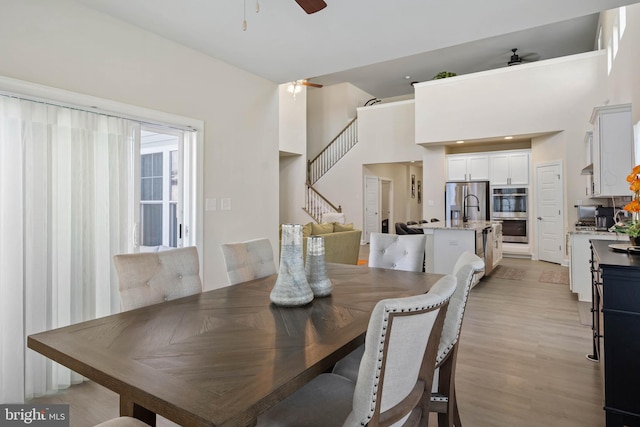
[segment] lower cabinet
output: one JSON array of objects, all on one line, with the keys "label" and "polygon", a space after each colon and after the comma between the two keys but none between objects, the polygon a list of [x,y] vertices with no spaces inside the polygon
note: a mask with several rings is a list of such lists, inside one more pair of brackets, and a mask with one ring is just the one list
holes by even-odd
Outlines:
[{"label": "lower cabinet", "polygon": [[592,298],[591,279],[591,253],[590,240],[610,240],[617,239],[622,243],[629,240],[626,235],[617,235],[610,233],[603,232],[599,233],[570,232],[569,237],[570,265],[570,287],[571,291],[577,294],[579,301],[591,302]]}]

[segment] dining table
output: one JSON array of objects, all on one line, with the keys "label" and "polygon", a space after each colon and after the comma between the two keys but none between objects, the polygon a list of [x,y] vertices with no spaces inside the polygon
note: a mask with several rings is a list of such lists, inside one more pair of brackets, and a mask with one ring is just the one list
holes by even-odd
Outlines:
[{"label": "dining table", "polygon": [[321,373],[329,371],[336,362],[363,343],[371,312],[379,300],[426,293],[442,275],[327,263],[327,271],[334,288],[331,294],[299,307],[276,306],[269,299],[278,274],[220,288],[31,335],[26,339],[29,348],[120,395],[120,414],[141,419],[150,425],[155,425],[156,414],[184,426],[254,426],[259,416]]}]

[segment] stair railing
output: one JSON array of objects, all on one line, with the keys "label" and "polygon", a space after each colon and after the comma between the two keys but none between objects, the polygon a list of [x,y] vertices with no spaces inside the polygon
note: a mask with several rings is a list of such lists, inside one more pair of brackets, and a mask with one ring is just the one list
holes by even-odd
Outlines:
[{"label": "stair railing", "polygon": [[306,189],[305,205],[304,209],[316,222],[320,223],[322,220],[322,213],[333,212],[341,213],[342,209],[340,205],[336,207],[314,188],[307,182]]},{"label": "stair railing", "polygon": [[357,116],[343,128],[341,132],[313,159],[308,161],[307,170],[307,179],[312,186],[315,183],[334,165],[358,142],[357,127]]}]

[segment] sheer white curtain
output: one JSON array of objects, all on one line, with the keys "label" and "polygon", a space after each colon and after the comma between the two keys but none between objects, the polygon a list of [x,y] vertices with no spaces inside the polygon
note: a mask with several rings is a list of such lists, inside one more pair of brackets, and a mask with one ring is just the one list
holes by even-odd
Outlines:
[{"label": "sheer white curtain", "polygon": [[137,124],[128,120],[35,102],[0,96],[0,379],[0,403],[21,403],[25,399],[65,387],[82,380],[80,376],[26,348],[26,335],[110,314],[119,311],[119,299],[112,257],[116,253],[131,252],[133,248],[132,236],[134,213],[133,173],[136,151]]}]

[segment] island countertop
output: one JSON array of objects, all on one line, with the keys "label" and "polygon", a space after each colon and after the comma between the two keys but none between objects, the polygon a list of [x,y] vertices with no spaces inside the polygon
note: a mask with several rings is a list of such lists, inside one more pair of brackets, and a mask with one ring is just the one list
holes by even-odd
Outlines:
[{"label": "island countertop", "polygon": [[460,220],[458,221],[448,221],[427,223],[412,225],[408,227],[413,228],[417,228],[435,230],[439,229],[454,230],[481,230],[491,226],[495,222],[487,221],[472,221],[464,222]]}]

